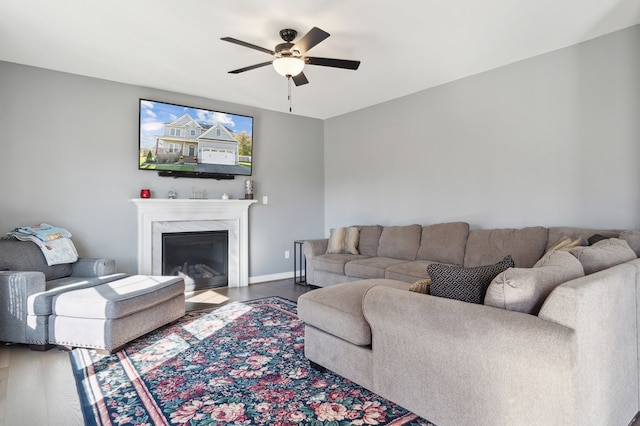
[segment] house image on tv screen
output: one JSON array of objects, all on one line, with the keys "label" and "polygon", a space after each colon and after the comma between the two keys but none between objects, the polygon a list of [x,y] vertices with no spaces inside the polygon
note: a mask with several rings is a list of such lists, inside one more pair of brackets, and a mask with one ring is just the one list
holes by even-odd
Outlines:
[{"label": "house image on tv screen", "polygon": [[156,149],[155,156],[160,159],[165,158],[175,158],[177,154],[182,156],[182,160],[186,163],[221,164],[226,165],[238,165],[240,161],[239,154],[239,142],[230,130],[218,122],[207,128],[200,124],[187,113],[177,119],[165,125],[164,134],[156,137]]},{"label": "house image on tv screen", "polygon": [[252,172],[252,155],[253,143],[252,139],[253,121],[252,117],[169,104],[140,99],[140,169],[147,170],[242,175],[250,176]]}]

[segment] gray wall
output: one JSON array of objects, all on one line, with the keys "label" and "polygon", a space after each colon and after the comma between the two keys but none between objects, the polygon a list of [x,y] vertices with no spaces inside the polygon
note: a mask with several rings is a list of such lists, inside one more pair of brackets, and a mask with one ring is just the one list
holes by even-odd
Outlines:
[{"label": "gray wall", "polygon": [[640,25],[600,38],[325,121],[325,224],[326,228],[356,224],[426,224],[440,221],[465,220],[475,227],[518,227],[532,225],[560,225],[614,228],[640,228]]},{"label": "gray wall", "polygon": [[[19,226],[47,222],[66,228],[74,234],[73,240],[81,255],[115,258],[121,272],[137,272],[136,210],[130,199],[139,197],[140,188],[151,188],[155,196],[165,197],[169,190],[177,191],[179,198],[188,198],[193,188],[206,191],[210,198],[219,198],[225,191],[235,198],[243,197],[244,178],[228,181],[162,178],[153,172],[137,170],[138,128],[138,99],[143,98],[254,116],[254,167],[255,197],[261,202],[250,207],[250,277],[255,281],[293,274],[293,259],[284,259],[284,250],[293,250],[294,239],[317,237],[324,234],[323,129],[323,121],[206,99],[8,63],[0,63],[0,234]],[[263,195],[269,195],[269,205],[261,205]]]},{"label": "gray wall", "polygon": [[173,189],[182,197],[188,197],[193,187],[206,190],[211,199],[225,192],[242,197],[244,178],[231,181],[159,178],[155,173],[136,170],[139,97],[255,116],[255,198],[269,195],[270,204],[250,207],[250,276],[253,282],[292,274],[293,259],[284,259],[284,250],[292,250],[292,240],[324,236],[331,226],[372,223],[395,224],[464,220],[477,227],[517,227],[537,224],[640,229],[640,25],[607,36],[325,121],[140,87],[0,62],[0,232],[7,232],[17,226],[48,222],[70,229],[81,255],[115,257],[122,272],[136,272],[136,212],[129,199],[138,197],[140,187],[150,187],[158,197]]}]

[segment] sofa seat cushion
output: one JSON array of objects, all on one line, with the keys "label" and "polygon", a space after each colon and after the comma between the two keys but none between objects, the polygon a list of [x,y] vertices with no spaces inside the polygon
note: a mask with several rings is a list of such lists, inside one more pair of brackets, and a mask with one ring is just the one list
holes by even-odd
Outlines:
[{"label": "sofa seat cushion", "polygon": [[127,277],[129,275],[122,273],[111,274],[111,275],[96,277],[67,277],[47,282],[47,290],[43,292],[34,294],[28,297],[27,302],[27,311],[28,315],[49,315],[53,314],[52,303],[53,298],[60,294],[67,292],[96,286]]},{"label": "sofa seat cushion", "polygon": [[583,267],[573,255],[566,251],[551,251],[543,256],[532,268],[510,268],[498,275],[490,284],[484,300],[485,305],[492,306],[513,311],[537,315],[548,295],[559,285],[570,280],[584,276]]},{"label": "sofa seat cushion", "polygon": [[345,275],[345,264],[354,260],[368,258],[368,256],[348,254],[325,254],[314,257],[314,269],[317,271],[324,271],[342,275]]},{"label": "sofa seat cushion", "polygon": [[436,262],[425,260],[417,260],[417,261],[402,263],[388,267],[385,272],[385,278],[402,281],[413,282],[417,280],[426,278],[428,277],[427,268],[430,264],[436,263]]},{"label": "sofa seat cushion", "polygon": [[387,268],[408,262],[405,260],[382,257],[375,257],[373,258],[357,259],[347,263],[344,269],[345,275],[352,277],[357,277],[365,279],[381,278],[385,278],[385,272]]},{"label": "sofa seat cushion", "polygon": [[371,345],[371,329],[363,314],[363,299],[370,288],[380,285],[408,290],[411,284],[399,281],[380,279],[370,279],[338,284],[330,287],[321,288],[310,291],[298,297],[298,314],[300,319],[309,325],[359,346]]},{"label": "sofa seat cushion", "polygon": [[508,255],[512,257],[516,267],[531,268],[546,252],[548,231],[545,227],[528,227],[520,229],[492,229],[486,230],[478,229],[470,231],[466,247],[464,262],[464,267],[474,267],[491,264],[499,261]]}]

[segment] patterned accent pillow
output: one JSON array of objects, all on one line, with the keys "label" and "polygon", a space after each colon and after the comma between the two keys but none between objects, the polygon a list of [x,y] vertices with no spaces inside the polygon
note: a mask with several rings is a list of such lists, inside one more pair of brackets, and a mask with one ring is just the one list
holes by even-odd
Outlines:
[{"label": "patterned accent pillow", "polygon": [[431,279],[429,278],[425,278],[427,279],[422,279],[414,282],[410,287],[408,290],[414,292],[425,294],[429,294],[429,288],[431,283]]},{"label": "patterned accent pillow", "polygon": [[440,264],[432,264],[427,267],[427,271],[432,281],[430,288],[430,295],[459,300],[471,303],[482,304],[488,287],[492,281],[497,275],[511,267],[516,266],[510,255],[496,264],[469,268],[459,266]]}]

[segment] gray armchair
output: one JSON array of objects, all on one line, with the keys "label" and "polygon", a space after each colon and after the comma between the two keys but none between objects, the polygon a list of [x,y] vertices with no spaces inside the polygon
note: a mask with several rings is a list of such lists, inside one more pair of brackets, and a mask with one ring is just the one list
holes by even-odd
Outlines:
[{"label": "gray armchair", "polygon": [[48,266],[40,248],[33,242],[8,239],[0,239],[0,341],[29,344],[32,349],[43,350],[49,348],[48,329],[48,321],[52,311],[52,299],[58,294],[74,289],[90,287],[122,278],[127,275],[115,273],[115,261],[110,259],[80,259],[75,263]]}]

